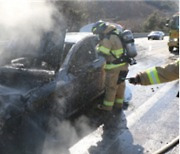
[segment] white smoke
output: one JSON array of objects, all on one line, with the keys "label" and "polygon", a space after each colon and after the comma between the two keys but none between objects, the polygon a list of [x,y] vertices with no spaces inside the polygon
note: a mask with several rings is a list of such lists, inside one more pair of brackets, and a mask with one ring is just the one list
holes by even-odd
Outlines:
[{"label": "white smoke", "polygon": [[53,118],[51,120],[50,124],[51,128],[51,132],[49,136],[47,134],[46,139],[43,148],[42,154],[70,154],[69,150],[68,152],[69,147],[75,144],[78,140],[86,135],[91,132],[92,132],[93,128],[90,125],[89,119],[87,117],[83,116],[81,116],[72,124],[71,122],[67,120],[63,121],[59,121],[59,119]]},{"label": "white smoke", "polygon": [[[35,52],[39,47],[41,43],[41,39],[45,32],[53,31],[60,32],[61,28],[59,30],[57,27],[60,23],[60,21],[63,21],[62,16],[56,8],[50,2],[46,1],[42,1],[22,0],[0,0],[0,64],[6,59],[13,54],[18,54],[24,52]],[[70,145],[71,145],[78,141],[78,139],[85,135],[89,132],[91,132],[91,128],[89,122],[87,118],[83,116],[76,120],[72,125],[70,121],[62,121],[57,118],[53,117],[50,122],[49,127],[51,127],[49,135],[47,134],[43,149],[42,150],[42,154],[55,154],[66,153]],[[63,112],[65,108],[64,100],[59,100],[60,107],[60,117]],[[54,30],[56,27],[58,30]],[[57,38],[61,36],[57,35]],[[55,35],[55,41],[57,40]],[[36,146],[41,146],[40,144]],[[57,42],[53,42],[56,44]],[[12,50],[8,49],[12,48]]]},{"label": "white smoke", "polygon": [[52,26],[53,21],[52,20],[52,15],[54,11],[54,7],[52,7],[49,3],[49,5],[44,1],[38,1],[18,0],[8,0],[4,1],[0,1],[0,25],[7,31],[5,31],[8,35],[5,37],[22,36],[27,36],[25,37],[30,39],[28,40],[33,40],[34,42],[39,40],[39,32],[43,30],[49,30]]},{"label": "white smoke", "polygon": [[[27,53],[28,52],[32,52],[39,47],[41,38],[43,33],[52,30],[54,23],[53,15],[59,15],[59,18],[63,18],[62,17],[53,5],[49,2],[45,0],[38,1],[26,0],[0,0],[0,51],[1,61],[3,58],[1,57],[8,57],[8,56],[13,53],[7,53],[7,48],[16,48],[13,50],[26,50]],[[15,52],[22,52],[20,51],[12,51]]]}]

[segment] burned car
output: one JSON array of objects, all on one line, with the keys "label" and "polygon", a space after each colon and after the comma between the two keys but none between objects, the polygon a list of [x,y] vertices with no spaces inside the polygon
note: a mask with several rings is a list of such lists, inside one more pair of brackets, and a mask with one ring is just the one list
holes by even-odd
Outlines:
[{"label": "burned car", "polygon": [[96,36],[91,33],[67,33],[65,39],[55,37],[57,41],[52,41],[53,35],[54,34],[50,33],[45,35],[45,40],[42,39],[41,48],[42,53],[37,56],[26,56],[11,59],[10,63],[4,65],[0,67],[0,153],[7,154],[14,153],[12,154],[21,153],[34,153],[40,154],[41,150],[38,143],[40,139],[43,140],[46,135],[46,131],[49,119],[52,116],[56,117],[60,120],[67,118],[75,113],[83,107],[89,104],[92,100],[100,95],[104,93],[104,82],[105,76],[103,67],[105,63],[105,59],[101,56],[97,54],[95,47],[98,41]]},{"label": "burned car", "polygon": [[[17,135],[16,140],[20,137],[15,130],[21,129],[18,131],[21,135],[24,130],[22,130],[23,125],[27,125],[22,121],[29,121],[26,119],[32,119],[37,122],[38,114],[42,116],[42,112],[46,118],[39,118],[41,119],[48,119],[49,114],[52,114],[60,119],[63,119],[71,115],[89,102],[94,98],[103,93],[104,87],[104,73],[103,66],[105,61],[103,57],[99,57],[95,49],[97,41],[97,37],[91,34],[71,34],[67,34],[65,40],[62,45],[62,38],[60,44],[59,49],[63,48],[63,52],[56,47],[51,41],[47,43],[41,43],[46,46],[43,51],[43,56],[39,55],[36,57],[23,57],[12,59],[10,63],[0,67],[0,133],[0,149],[1,149],[12,142],[6,137],[10,135]],[[46,41],[48,40],[47,37],[51,37],[51,35],[46,36]],[[47,122],[42,122],[43,126]],[[38,120],[37,125],[41,124]],[[20,146],[14,146],[15,149]],[[5,153],[5,152],[0,150],[0,152]],[[6,153],[11,153],[10,150]],[[26,142],[22,141],[21,144]],[[8,149],[13,149],[12,147]]]},{"label": "burned car", "polygon": [[[67,116],[73,113],[77,109],[83,105],[99,95],[103,92],[104,73],[103,69],[104,59],[98,55],[95,49],[95,45],[97,41],[96,36],[92,35],[75,35],[70,34],[66,36],[67,39],[64,44],[64,49],[60,56],[61,60],[60,62],[60,66],[54,66],[54,64],[47,63],[47,61],[40,60],[36,58],[19,58],[11,60],[11,64],[0,67],[0,75],[1,91],[0,97],[2,102],[7,102],[6,107],[9,105],[15,108],[19,105],[23,108],[23,106],[28,110],[33,110],[41,104],[44,104],[40,102],[42,102],[52,95],[58,100],[60,107],[62,104],[63,112],[62,111],[63,116]],[[71,38],[69,37],[76,38],[75,40],[67,40]],[[11,99],[11,95],[14,98],[16,94],[18,97]],[[56,57],[54,57],[53,61],[54,63]],[[53,58],[49,55],[50,56],[46,58]],[[80,37],[78,41],[77,37]],[[3,89],[8,89],[7,91]],[[62,103],[60,106],[61,101]]]}]

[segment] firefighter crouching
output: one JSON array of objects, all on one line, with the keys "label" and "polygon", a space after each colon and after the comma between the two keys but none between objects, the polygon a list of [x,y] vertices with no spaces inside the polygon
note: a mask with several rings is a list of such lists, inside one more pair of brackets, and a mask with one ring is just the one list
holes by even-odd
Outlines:
[{"label": "firefighter crouching", "polygon": [[144,85],[150,85],[163,83],[168,82],[179,79],[179,60],[173,62],[172,63],[161,66],[157,66],[149,69],[143,72],[138,73],[136,76],[136,77],[129,78],[129,82],[135,85],[137,84]]},{"label": "firefighter crouching", "polygon": [[98,52],[103,55],[103,56],[106,60],[106,63],[104,67],[106,73],[105,86],[105,96],[103,102],[103,104],[99,104],[98,107],[99,109],[104,110],[110,111],[114,108],[113,107],[117,109],[121,109],[123,105],[125,88],[125,83],[124,81],[118,84],[117,84],[119,76],[119,74],[123,74],[126,78],[126,76],[128,72],[128,63],[126,62],[114,62],[123,55],[123,46],[121,41],[118,37],[118,36],[111,33],[112,32],[116,32],[117,30],[115,26],[106,22],[102,21],[99,21],[94,24],[92,31],[93,33],[98,35],[99,39],[99,44],[98,42],[97,48]]}]

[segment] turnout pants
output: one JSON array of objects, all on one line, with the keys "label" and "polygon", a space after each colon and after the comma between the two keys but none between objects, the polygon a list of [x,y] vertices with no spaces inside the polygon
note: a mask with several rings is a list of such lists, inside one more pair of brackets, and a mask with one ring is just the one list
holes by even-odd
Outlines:
[{"label": "turnout pants", "polygon": [[103,103],[103,105],[111,108],[115,105],[116,108],[116,106],[123,107],[122,106],[124,99],[125,86],[125,82],[124,81],[119,84],[117,84],[118,78],[121,71],[128,71],[128,64],[124,65],[117,68],[112,69],[108,70],[104,70],[106,71],[105,88],[105,97]]}]

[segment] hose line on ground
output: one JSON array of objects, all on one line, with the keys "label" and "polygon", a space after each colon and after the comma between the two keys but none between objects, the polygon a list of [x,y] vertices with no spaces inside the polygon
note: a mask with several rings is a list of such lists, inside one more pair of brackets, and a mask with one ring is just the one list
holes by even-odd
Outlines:
[{"label": "hose line on ground", "polygon": [[163,154],[171,149],[179,143],[179,136],[178,136],[175,138],[169,143],[155,152],[152,154]]}]

